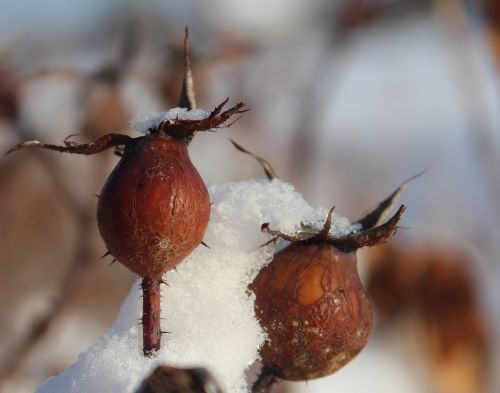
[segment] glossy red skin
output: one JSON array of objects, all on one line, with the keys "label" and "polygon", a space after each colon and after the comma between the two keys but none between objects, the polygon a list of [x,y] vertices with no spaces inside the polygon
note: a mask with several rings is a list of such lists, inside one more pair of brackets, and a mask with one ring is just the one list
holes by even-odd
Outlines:
[{"label": "glossy red skin", "polygon": [[99,230],[110,253],[131,270],[143,277],[157,278],[167,271],[173,268],[192,252],[201,242],[209,220],[210,210],[210,201],[206,187],[197,171],[189,159],[186,143],[156,133],[132,140],[126,147],[124,155],[105,183],[100,196],[97,211],[97,217]]},{"label": "glossy red skin", "polygon": [[290,380],[308,380],[328,375],[336,371],[352,359],[366,344],[368,340],[372,321],[370,304],[358,276],[355,252],[345,253],[325,242],[316,244],[294,243],[275,255],[271,263],[261,270],[251,286],[256,295],[255,312],[268,337],[260,352],[263,364],[269,366],[279,378]]}]

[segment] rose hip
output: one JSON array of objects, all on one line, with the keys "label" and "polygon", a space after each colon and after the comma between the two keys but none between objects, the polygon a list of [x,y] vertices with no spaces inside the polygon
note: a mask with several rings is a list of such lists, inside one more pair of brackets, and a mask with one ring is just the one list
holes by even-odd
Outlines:
[{"label": "rose hip", "polygon": [[[66,139],[63,146],[52,145],[34,141],[26,141],[11,148],[7,154],[24,147],[33,146],[56,151],[90,155],[114,147],[122,158],[108,178],[100,194],[97,209],[97,220],[100,233],[108,249],[107,255],[111,255],[135,273],[142,277],[143,301],[143,352],[148,356],[160,349],[160,287],[162,274],[175,267],[201,243],[207,226],[210,214],[210,201],[206,187],[189,157],[187,147],[196,132],[221,128],[233,115],[244,112],[242,102],[223,112],[227,99],[203,119],[193,120],[177,118],[163,121],[149,128],[147,135],[134,138],[121,134],[108,134],[90,143],[80,144]],[[185,71],[183,88],[179,102],[191,109],[195,106],[190,67],[187,56],[188,36],[186,30],[185,49]]]},{"label": "rose hip", "polygon": [[371,328],[371,311],[370,304],[357,272],[356,250],[361,247],[379,244],[393,235],[405,207],[401,206],[395,215],[385,224],[370,228],[363,228],[358,232],[339,238],[329,235],[333,210],[329,214],[322,230],[316,234],[303,234],[292,236],[271,230],[267,223],[262,226],[263,232],[291,241],[290,245],[276,254],[270,264],[262,269],[250,287],[256,295],[255,311],[258,318],[267,335],[267,339],[260,352],[267,373],[286,380],[308,380],[331,374],[350,361],[367,343]]},{"label": "rose hip", "polygon": [[[369,300],[358,276],[356,250],[365,246],[374,246],[384,242],[394,235],[406,206],[401,205],[393,217],[380,226],[381,219],[392,206],[404,187],[413,177],[405,182],[368,214],[356,222],[351,233],[341,237],[330,234],[333,212],[332,207],[322,229],[315,232],[301,232],[297,235],[291,235],[270,229],[268,222],[262,225],[262,231],[273,236],[272,241],[281,238],[292,243],[276,254],[268,265],[261,269],[250,287],[255,294],[255,313],[268,337],[260,351],[263,367],[260,375],[253,387],[252,392],[267,392],[277,379],[297,381],[313,379],[328,375],[338,370],[363,349],[368,340],[372,323],[371,308]],[[271,181],[277,176],[268,162],[232,141],[238,150],[250,155],[259,161]]]}]

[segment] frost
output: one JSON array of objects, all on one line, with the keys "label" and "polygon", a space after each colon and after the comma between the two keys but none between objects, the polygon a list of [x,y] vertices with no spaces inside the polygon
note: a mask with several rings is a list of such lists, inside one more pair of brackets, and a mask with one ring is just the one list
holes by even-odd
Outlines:
[{"label": "frost", "polygon": [[[120,393],[134,392],[142,380],[159,364],[165,363],[176,366],[205,366],[215,377],[226,392],[244,392],[248,390],[245,375],[246,369],[257,360],[259,348],[265,337],[254,315],[254,298],[246,289],[263,265],[269,262],[274,252],[274,245],[258,247],[270,239],[259,231],[262,223],[269,222],[272,227],[289,232],[299,231],[301,221],[321,227],[327,215],[327,209],[311,207],[291,185],[278,180],[255,179],[243,182],[210,187],[212,206],[210,223],[204,240],[211,248],[199,247],[175,270],[167,273],[165,278],[169,285],[162,288],[163,330],[170,332],[162,338],[162,349],[155,358],[144,358],[142,354],[142,330],[138,323],[141,313],[140,289],[137,281],[122,307],[117,319],[108,332],[60,376],[50,378],[38,388],[37,393],[97,392]],[[334,215],[334,234],[341,235],[353,229],[348,220]]]},{"label": "frost", "polygon": [[158,112],[142,115],[137,115],[130,121],[130,125],[139,132],[146,133],[151,129],[157,128],[160,123],[166,120],[173,120],[177,119],[182,120],[202,120],[209,117],[210,113],[200,109],[195,109],[189,110],[185,108],[176,107],[163,112]]}]

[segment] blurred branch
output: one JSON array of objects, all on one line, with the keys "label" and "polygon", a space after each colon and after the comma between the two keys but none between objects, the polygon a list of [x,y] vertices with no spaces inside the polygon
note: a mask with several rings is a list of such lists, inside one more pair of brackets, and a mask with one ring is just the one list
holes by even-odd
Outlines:
[{"label": "blurred branch", "polygon": [[[44,152],[37,149],[28,149],[26,153],[34,155],[45,168],[55,192],[62,201],[70,213],[79,224],[77,236],[78,244],[66,274],[61,283],[59,290],[45,314],[33,321],[26,334],[11,352],[9,358],[0,365],[0,383],[16,374],[31,351],[43,338],[51,327],[64,311],[66,305],[71,302],[84,276],[84,271],[89,268],[92,253],[89,236],[93,220],[93,209],[80,206],[71,194],[55,162]],[[20,125],[17,130],[22,139],[29,139],[35,137],[30,131]]]},{"label": "blurred branch", "polygon": [[90,227],[93,222],[93,215],[87,214],[86,218],[80,222],[77,238],[82,240],[78,242],[78,246],[70,266],[62,282],[59,290],[46,313],[32,322],[25,336],[10,353],[9,357],[4,363],[0,365],[0,383],[4,382],[8,379],[16,374],[34,347],[44,338],[46,334],[59,318],[69,303],[73,300],[78,289],[83,279],[85,270],[91,265],[89,262],[92,255],[89,238]]},{"label": "blurred branch", "polygon": [[164,365],[156,368],[143,382],[141,386],[136,393],[221,393],[223,392],[209,372],[202,368],[192,368],[182,369]]}]

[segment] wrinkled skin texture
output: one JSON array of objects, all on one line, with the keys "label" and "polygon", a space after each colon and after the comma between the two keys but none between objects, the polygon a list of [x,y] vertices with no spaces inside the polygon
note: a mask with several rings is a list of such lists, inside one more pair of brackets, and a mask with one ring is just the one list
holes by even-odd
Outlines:
[{"label": "wrinkled skin texture", "polygon": [[143,137],[134,139],[127,144],[122,159],[107,180],[100,195],[97,212],[99,230],[111,254],[132,271],[143,277],[157,278],[180,263],[197,246],[201,243],[210,216],[210,201],[206,187],[197,171],[189,159],[186,143],[158,134],[150,134]]},{"label": "wrinkled skin texture", "polygon": [[289,380],[304,380],[317,378],[331,374],[351,360],[367,343],[371,327],[371,311],[369,302],[358,276],[355,252],[343,253],[327,242],[319,242],[315,244],[293,243],[275,255],[271,263],[261,270],[251,286],[256,295],[256,314],[269,337],[261,350],[262,362],[273,370],[277,377]]}]

